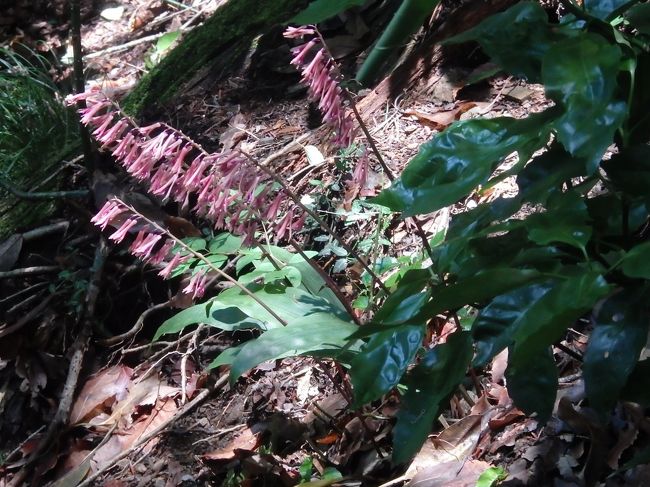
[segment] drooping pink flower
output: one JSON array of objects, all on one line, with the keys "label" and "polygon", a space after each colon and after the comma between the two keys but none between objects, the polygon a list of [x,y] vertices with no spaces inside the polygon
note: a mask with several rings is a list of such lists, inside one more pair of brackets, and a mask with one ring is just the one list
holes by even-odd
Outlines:
[{"label": "drooping pink flower", "polygon": [[315,33],[315,29],[311,27],[305,26],[294,27],[288,26],[283,35],[286,38],[301,38],[305,36],[314,35]]},{"label": "drooping pink flower", "polygon": [[100,210],[91,220],[91,222],[98,226],[103,230],[110,224],[115,217],[122,213],[126,210],[113,200],[108,200]]},{"label": "drooping pink flower", "polygon": [[141,241],[133,243],[130,248],[131,253],[132,253],[136,256],[146,260],[151,257],[151,254],[155,245],[161,240],[162,236],[158,234],[154,233],[150,233],[145,235]]},{"label": "drooping pink flower", "polygon": [[183,256],[179,253],[175,253],[172,258],[158,274],[158,275],[164,279],[168,279],[171,275],[174,270],[181,264],[185,262],[189,259],[189,256]]},{"label": "drooping pink flower", "polygon": [[187,294],[191,294],[193,299],[203,296],[205,292],[206,280],[207,274],[205,270],[200,270],[193,274],[187,286],[183,289],[183,293]]},{"label": "drooping pink flower", "polygon": [[126,236],[131,228],[132,228],[138,223],[136,219],[132,218],[129,218],[121,225],[119,229],[109,236],[109,239],[114,241],[119,244]]}]

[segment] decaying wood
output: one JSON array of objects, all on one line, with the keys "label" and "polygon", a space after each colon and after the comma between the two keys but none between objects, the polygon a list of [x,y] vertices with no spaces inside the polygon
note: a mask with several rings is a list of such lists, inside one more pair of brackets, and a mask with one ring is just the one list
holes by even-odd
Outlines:
[{"label": "decaying wood", "polygon": [[444,40],[467,30],[477,25],[483,20],[493,14],[503,10],[517,2],[517,0],[476,0],[451,12],[442,25],[438,28],[399,66],[373,89],[371,93],[358,103],[358,108],[362,116],[366,119],[374,114],[388,101],[394,99],[405,91],[422,95],[428,94],[439,79],[437,67],[448,57],[444,48],[440,46],[440,42]]}]

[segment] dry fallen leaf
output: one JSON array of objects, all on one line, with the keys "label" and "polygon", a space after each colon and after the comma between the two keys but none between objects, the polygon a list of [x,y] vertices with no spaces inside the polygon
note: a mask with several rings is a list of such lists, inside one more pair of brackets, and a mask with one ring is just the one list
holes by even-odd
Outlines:
[{"label": "dry fallen leaf", "polygon": [[462,114],[476,106],[476,103],[472,102],[465,102],[460,104],[454,109],[445,111],[441,111],[431,114],[413,109],[404,111],[403,115],[415,117],[421,124],[428,126],[435,130],[441,131],[445,129],[454,122],[458,120]]},{"label": "dry fallen leaf", "polygon": [[77,424],[89,419],[97,415],[103,411],[105,407],[110,407],[114,403],[122,400],[127,396],[133,370],[125,366],[119,365],[102,370],[87,381],[78,396],[71,413],[70,424]]},{"label": "dry fallen leaf", "polygon": [[202,458],[206,460],[219,461],[230,461],[238,457],[238,451],[253,451],[258,447],[260,439],[260,433],[254,433],[251,429],[247,427],[224,447],[215,451],[204,454]]}]

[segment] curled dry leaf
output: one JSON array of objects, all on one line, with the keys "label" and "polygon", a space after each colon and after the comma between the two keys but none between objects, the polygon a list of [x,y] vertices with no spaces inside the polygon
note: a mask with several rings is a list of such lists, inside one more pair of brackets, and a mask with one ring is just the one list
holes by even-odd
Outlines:
[{"label": "curled dry leaf", "polygon": [[255,450],[259,446],[260,438],[260,433],[255,433],[252,429],[247,427],[241,433],[236,436],[226,445],[222,448],[205,454],[201,457],[206,460],[228,462],[233,460],[238,457],[239,452],[246,451],[250,452]]}]

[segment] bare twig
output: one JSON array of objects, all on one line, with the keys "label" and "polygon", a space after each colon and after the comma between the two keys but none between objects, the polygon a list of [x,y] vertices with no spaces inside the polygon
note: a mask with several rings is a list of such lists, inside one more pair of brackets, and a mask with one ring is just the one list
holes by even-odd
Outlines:
[{"label": "bare twig", "polygon": [[43,300],[43,301],[33,308],[18,321],[14,324],[6,327],[0,327],[0,338],[10,334],[20,329],[36,317],[47,307],[54,296],[54,293]]},{"label": "bare twig", "polygon": [[86,198],[89,194],[88,190],[53,191],[45,192],[27,192],[15,188],[3,178],[0,178],[0,186],[13,195],[18,198],[26,200],[46,200],[68,198]]},{"label": "bare twig", "polygon": [[37,228],[31,230],[23,233],[22,236],[25,242],[27,242],[39,238],[53,234],[67,231],[67,230],[71,222],[65,221],[59,222]]},{"label": "bare twig", "polygon": [[38,275],[50,273],[55,272],[60,270],[60,266],[31,266],[33,267],[28,267],[16,269],[10,271],[6,271],[0,272],[0,279],[7,279],[21,277]]},{"label": "bare twig", "polygon": [[169,300],[165,302],[156,304],[150,307],[141,314],[132,328],[122,334],[98,341],[97,343],[103,346],[111,346],[119,344],[135,336],[142,328],[145,319],[151,314],[161,309],[168,308],[171,304]]}]

